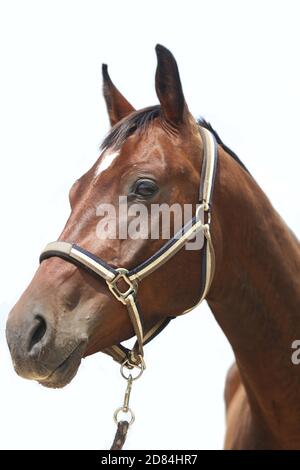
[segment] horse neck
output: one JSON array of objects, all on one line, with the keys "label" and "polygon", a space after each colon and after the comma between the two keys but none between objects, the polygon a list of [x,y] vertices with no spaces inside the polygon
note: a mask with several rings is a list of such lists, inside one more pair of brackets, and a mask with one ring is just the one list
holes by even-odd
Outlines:
[{"label": "horse neck", "polygon": [[292,343],[295,339],[300,339],[300,253],[298,241],[273,208],[270,202],[251,176],[244,171],[223,149],[219,149],[219,162],[213,206],[215,223],[212,228],[216,257],[216,271],[208,302],[218,322],[232,345],[247,392],[249,400],[273,429],[277,429],[280,425],[294,436],[296,431],[300,442],[299,417],[300,366],[293,365],[291,361]]}]

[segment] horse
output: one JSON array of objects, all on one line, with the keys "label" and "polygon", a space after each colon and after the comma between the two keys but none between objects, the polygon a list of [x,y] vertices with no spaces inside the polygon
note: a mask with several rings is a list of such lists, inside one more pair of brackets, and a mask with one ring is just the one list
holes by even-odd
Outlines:
[{"label": "horse", "polygon": [[[9,314],[6,330],[7,340],[15,370],[20,376],[37,381],[44,386],[56,388],[66,386],[75,375],[83,358],[101,351],[112,352],[113,346],[141,332],[141,315],[144,331],[150,331],[153,327],[192,308],[199,299],[200,284],[204,276],[202,267],[203,250],[180,249],[161,266],[140,282],[138,293],[139,312],[133,299],[131,312],[124,303],[137,292],[127,274],[136,266],[153,257],[164,245],[163,238],[102,238],[96,235],[99,219],[95,212],[100,202],[117,207],[119,195],[127,196],[129,206],[141,201],[147,208],[153,204],[197,205],[205,155],[205,131],[214,136],[218,160],[211,203],[207,208],[206,226],[210,223],[211,241],[214,248],[215,271],[204,297],[232,347],[236,361],[229,371],[225,386],[225,398],[227,426],[224,449],[300,449],[300,378],[298,368],[291,360],[291,345],[300,335],[300,256],[298,240],[274,209],[267,197],[238,157],[225,145],[211,126],[203,119],[197,121],[192,115],[185,100],[177,64],[172,52],[160,45],[156,45],[157,63],[155,85],[159,104],[136,111],[114,84],[109,75],[107,65],[103,65],[103,88],[111,129],[103,142],[101,154],[93,166],[73,184],[69,194],[71,213],[58,240],[57,250],[44,257],[31,282]],[[143,340],[141,336],[128,361],[127,366],[141,365]],[[82,269],[83,263],[98,269],[108,277],[117,270],[119,284],[106,282],[89,269]],[[76,251],[79,263],[69,260],[74,246],[84,247]]]}]

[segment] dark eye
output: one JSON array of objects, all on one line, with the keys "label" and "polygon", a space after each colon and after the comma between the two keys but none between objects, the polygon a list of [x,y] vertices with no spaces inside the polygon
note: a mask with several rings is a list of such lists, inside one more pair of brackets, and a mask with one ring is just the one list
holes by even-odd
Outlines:
[{"label": "dark eye", "polygon": [[158,188],[155,182],[151,180],[145,179],[136,182],[133,189],[133,193],[137,195],[145,198],[149,198],[151,197],[157,192]]}]

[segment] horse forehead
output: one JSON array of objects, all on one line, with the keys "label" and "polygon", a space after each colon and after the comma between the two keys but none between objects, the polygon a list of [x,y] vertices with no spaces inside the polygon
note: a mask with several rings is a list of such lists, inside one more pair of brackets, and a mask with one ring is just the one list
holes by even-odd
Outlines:
[{"label": "horse forehead", "polygon": [[146,133],[142,136],[135,134],[129,136],[120,148],[109,147],[102,152],[93,172],[93,180],[97,182],[100,175],[114,165],[115,161],[120,157],[124,164],[145,163],[145,159],[149,159],[148,163],[165,169],[173,166],[177,167],[179,163],[182,167],[184,164],[184,159],[180,158],[184,153],[178,141],[174,142],[171,138],[167,136],[164,130],[155,126],[152,133]]},{"label": "horse forehead", "polygon": [[95,172],[94,176],[97,178],[101,173],[109,168],[120,154],[120,150],[118,150],[109,148],[104,151],[100,157],[98,164],[96,166]]}]

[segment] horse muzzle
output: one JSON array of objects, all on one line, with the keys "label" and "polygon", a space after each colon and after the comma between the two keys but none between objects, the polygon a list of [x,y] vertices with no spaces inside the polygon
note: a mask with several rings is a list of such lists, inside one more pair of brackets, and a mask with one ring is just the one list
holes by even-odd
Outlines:
[{"label": "horse muzzle", "polygon": [[9,314],[6,329],[6,336],[14,367],[17,373],[22,377],[28,379],[35,380],[47,387],[58,388],[62,387],[69,383],[76,374],[87,346],[87,336],[82,333],[78,335],[77,331],[70,332],[68,327],[64,329],[62,324],[58,335],[54,324],[46,315],[39,312],[36,308],[32,308],[30,313],[23,312],[20,316],[18,303]]}]

